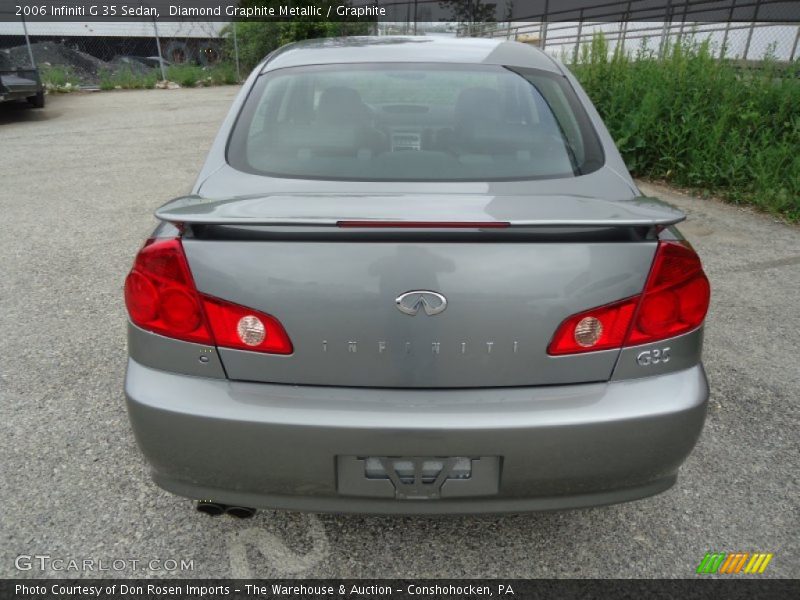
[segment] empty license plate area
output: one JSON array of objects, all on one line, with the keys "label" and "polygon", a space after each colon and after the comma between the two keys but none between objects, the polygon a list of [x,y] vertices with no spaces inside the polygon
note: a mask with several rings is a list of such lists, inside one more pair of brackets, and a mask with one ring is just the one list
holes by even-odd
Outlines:
[{"label": "empty license plate area", "polygon": [[498,493],[500,474],[500,457],[444,457],[338,456],[337,461],[337,485],[339,494],[343,495],[408,500],[433,500],[441,498],[451,498],[494,495]]}]

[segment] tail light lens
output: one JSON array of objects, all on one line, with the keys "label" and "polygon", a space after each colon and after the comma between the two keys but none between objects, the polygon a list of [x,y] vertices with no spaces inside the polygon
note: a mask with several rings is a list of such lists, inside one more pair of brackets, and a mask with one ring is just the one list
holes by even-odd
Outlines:
[{"label": "tail light lens", "polygon": [[660,242],[658,250],[634,321],[625,346],[640,345],[680,335],[696,328],[704,321],[710,303],[710,286],[698,256],[691,248],[678,242]]},{"label": "tail light lens", "polygon": [[198,293],[179,239],[156,239],[148,241],[140,251],[125,282],[125,302],[131,321],[139,327],[170,338],[210,345],[269,353],[290,354],[293,350],[291,342],[280,322],[272,316],[235,304]]},{"label": "tail light lens", "polygon": [[125,302],[132,322],[142,328],[169,337],[199,343],[213,345],[213,340],[202,309],[180,241],[176,239],[149,240],[137,255],[132,269],[125,281]]},{"label": "tail light lens", "polygon": [[290,354],[294,351],[292,344],[281,323],[275,318],[270,315],[222,300],[203,295],[203,304],[218,346],[237,349],[277,354]]},{"label": "tail light lens", "polygon": [[578,353],[616,348],[621,347],[624,341],[630,325],[631,319],[636,308],[639,296],[586,311],[572,316],[565,320],[558,329],[548,349],[548,353],[554,355]]},{"label": "tail light lens", "polygon": [[641,295],[579,313],[568,318],[559,326],[548,348],[548,353],[552,355],[573,354],[645,344],[680,335],[699,327],[705,318],[710,300],[710,286],[697,255],[689,246],[679,242],[661,241],[658,246],[648,279]]}]

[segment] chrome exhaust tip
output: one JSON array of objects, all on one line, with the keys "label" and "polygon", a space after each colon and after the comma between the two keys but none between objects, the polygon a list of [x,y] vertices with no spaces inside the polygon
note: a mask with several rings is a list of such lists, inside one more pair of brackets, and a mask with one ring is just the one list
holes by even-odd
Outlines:
[{"label": "chrome exhaust tip", "polygon": [[251,518],[256,514],[256,509],[248,507],[236,506],[230,506],[225,509],[226,514],[239,519],[246,519]]},{"label": "chrome exhaust tip", "polygon": [[198,500],[196,506],[196,510],[209,516],[218,516],[222,514],[226,511],[226,506],[212,501],[206,500]]}]

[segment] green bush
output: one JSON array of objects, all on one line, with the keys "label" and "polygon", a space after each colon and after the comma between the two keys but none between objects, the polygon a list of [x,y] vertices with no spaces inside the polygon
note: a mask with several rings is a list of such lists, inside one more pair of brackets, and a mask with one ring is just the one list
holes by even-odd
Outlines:
[{"label": "green bush", "polygon": [[210,76],[214,85],[231,85],[239,83],[237,76],[236,69],[234,65],[230,63],[221,63],[210,69]]},{"label": "green bush", "polygon": [[[196,65],[171,65],[166,68],[166,74],[167,80],[175,82],[184,87],[234,84],[238,83],[235,68],[231,64],[222,63],[209,67],[204,67]],[[129,68],[124,68],[114,72],[106,70],[100,73],[100,86],[101,90],[126,89],[152,89],[161,78],[160,69],[155,68],[143,73],[135,72]]]},{"label": "green bush", "polygon": [[[226,41],[226,56],[234,57],[233,27],[235,24],[240,62],[243,77],[272,51],[285,44],[305,39],[360,35],[369,35],[373,25],[367,20],[355,22],[329,20],[320,22],[313,17],[299,17],[288,20],[239,22],[227,26],[223,31]],[[241,0],[240,6],[271,6],[276,7],[287,4],[278,0]],[[330,0],[309,0],[303,3],[320,7],[323,15],[328,15],[328,8],[341,3]]]},{"label": "green bush", "polygon": [[144,73],[135,73],[130,67],[126,67],[114,72],[104,71],[100,73],[100,83],[99,85],[102,90],[123,89],[146,89],[153,88],[158,80],[158,71],[154,69]]},{"label": "green bush", "polygon": [[213,66],[205,67],[194,65],[172,65],[167,67],[166,74],[168,80],[176,82],[183,87],[219,85],[238,84],[235,67],[228,63],[221,63]]},{"label": "green bush", "polygon": [[708,41],[699,43],[689,38],[668,47],[660,58],[642,48],[634,55],[618,51],[610,53],[605,38],[598,36],[582,48],[577,62],[572,69],[597,107],[616,142],[629,168],[635,176],[661,179],[708,194],[715,194],[735,203],[747,203],[796,221],[800,219],[800,63],[780,64],[770,58],[755,66],[713,57]]},{"label": "green bush", "polygon": [[203,68],[196,65],[183,64],[181,65],[172,65],[166,68],[166,76],[167,80],[176,82],[183,87],[192,87],[199,81],[204,80]]},{"label": "green bush", "polygon": [[40,67],[40,74],[43,85],[50,91],[57,92],[67,92],[76,90],[80,84],[78,77],[74,74],[69,66],[61,66],[59,65],[49,66],[44,65]]}]

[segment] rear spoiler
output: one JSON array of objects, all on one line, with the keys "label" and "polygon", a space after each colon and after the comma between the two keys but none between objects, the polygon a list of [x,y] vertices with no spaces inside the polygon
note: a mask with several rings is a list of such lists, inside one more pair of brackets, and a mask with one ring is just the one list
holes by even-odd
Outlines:
[{"label": "rear spoiler", "polygon": [[189,225],[256,226],[313,228],[450,229],[556,228],[665,227],[683,221],[686,217],[685,213],[655,198],[643,196],[625,200],[610,200],[579,196],[554,196],[548,195],[508,196],[422,194],[343,195],[311,193],[270,195],[209,199],[194,195],[177,198],[160,207],[154,214],[158,219],[180,226]]}]

